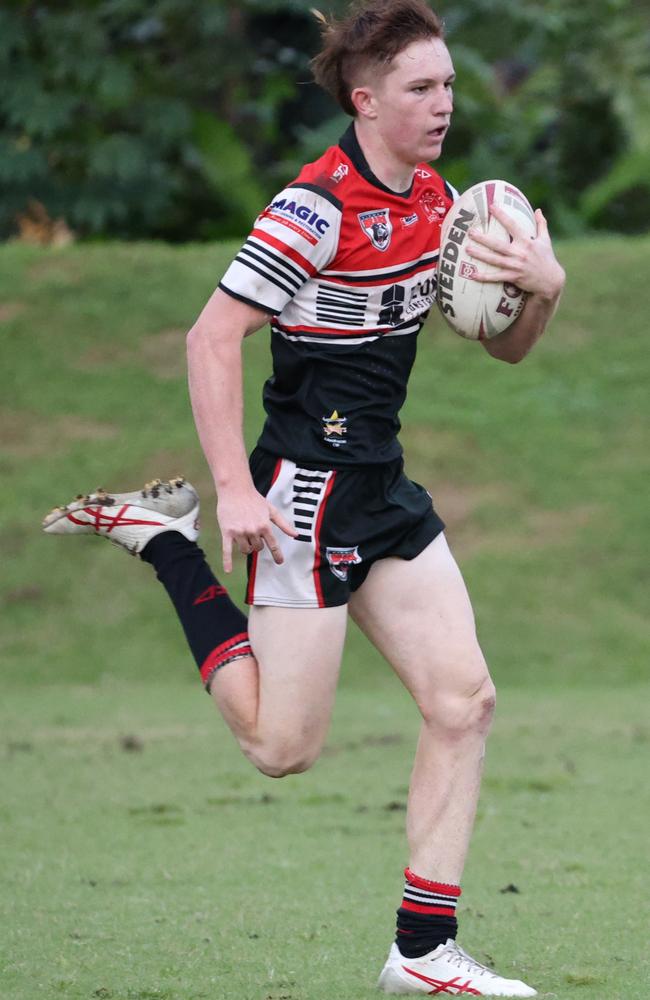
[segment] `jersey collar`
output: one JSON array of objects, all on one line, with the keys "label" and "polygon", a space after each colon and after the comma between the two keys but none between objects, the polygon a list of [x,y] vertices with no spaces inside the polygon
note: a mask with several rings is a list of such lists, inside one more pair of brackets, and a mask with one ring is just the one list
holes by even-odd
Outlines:
[{"label": "jersey collar", "polygon": [[411,197],[414,180],[407,190],[402,192],[396,192],[381,182],[372,171],[364,155],[358,140],[353,121],[339,141],[339,147],[349,158],[359,174],[368,182],[382,191],[396,197],[407,199]]}]

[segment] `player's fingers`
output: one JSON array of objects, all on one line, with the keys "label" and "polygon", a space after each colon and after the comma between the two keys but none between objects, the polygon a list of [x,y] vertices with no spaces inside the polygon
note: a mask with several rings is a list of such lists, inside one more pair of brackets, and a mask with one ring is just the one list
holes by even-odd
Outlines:
[{"label": "player's fingers", "polygon": [[276,564],[281,564],[284,560],[280,546],[273,532],[272,532],[270,528],[262,532],[262,536]]},{"label": "player's fingers", "polygon": [[499,205],[493,204],[490,208],[490,214],[496,218],[504,227],[509,234],[514,238],[527,238],[527,235],[515,220]]},{"label": "player's fingers", "polygon": [[251,539],[248,535],[242,534],[234,535],[234,541],[242,555],[249,555],[253,549]]},{"label": "player's fingers", "polygon": [[535,211],[535,216],[537,223],[537,236],[549,238],[549,233],[547,221],[540,208]]},{"label": "player's fingers", "polygon": [[247,540],[249,547],[249,551],[263,551],[264,543],[260,537],[256,535],[252,536],[249,536]]},{"label": "player's fingers", "polygon": [[284,518],[276,508],[269,504],[269,510],[270,520],[286,534],[291,537],[296,537],[298,533],[297,529]]},{"label": "player's fingers", "polygon": [[487,248],[476,246],[471,243],[467,245],[467,253],[473,258],[479,261],[499,267],[503,267],[506,261],[504,254],[496,252]]},{"label": "player's fingers", "polygon": [[[468,234],[473,243],[480,245],[495,252],[505,254],[510,250],[512,244],[510,240],[507,241],[499,238],[482,233],[479,229],[471,229]],[[468,250],[472,248],[472,244],[468,243]]]},{"label": "player's fingers", "polygon": [[472,276],[472,280],[487,283],[501,283],[505,282],[517,285],[521,277],[510,270],[501,269],[489,274],[484,272],[477,272]]},{"label": "player's fingers", "polygon": [[226,534],[222,534],[222,554],[223,568],[225,573],[230,573],[232,570],[232,546],[233,542],[232,537]]}]

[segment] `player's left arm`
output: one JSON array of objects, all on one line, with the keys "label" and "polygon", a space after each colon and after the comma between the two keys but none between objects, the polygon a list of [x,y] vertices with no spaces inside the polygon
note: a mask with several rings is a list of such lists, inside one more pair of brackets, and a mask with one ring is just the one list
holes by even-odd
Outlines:
[{"label": "player's left arm", "polygon": [[475,260],[495,266],[497,270],[490,274],[478,273],[475,280],[494,282],[511,282],[529,294],[521,314],[508,329],[492,338],[482,341],[484,347],[493,357],[513,364],[522,361],[543,333],[556,311],[565,283],[565,272],[555,257],[545,217],[539,209],[535,212],[537,223],[537,235],[531,239],[499,206],[493,206],[491,212],[509,233],[510,241],[485,235],[477,230],[470,230],[469,236],[473,242],[468,245],[468,252]]}]

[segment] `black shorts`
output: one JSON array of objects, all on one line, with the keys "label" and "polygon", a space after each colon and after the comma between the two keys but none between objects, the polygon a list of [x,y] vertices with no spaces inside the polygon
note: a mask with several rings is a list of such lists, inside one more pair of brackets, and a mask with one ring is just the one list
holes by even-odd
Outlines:
[{"label": "black shorts", "polygon": [[276,526],[274,532],[284,554],[284,563],[277,565],[266,548],[248,557],[248,583],[246,601],[250,604],[301,608],[332,607],[346,604],[351,593],[362,585],[374,561],[387,557],[414,558],[444,529],[444,523],[434,510],[430,494],[420,485],[411,481],[404,475],[402,457],[385,464],[332,470],[303,466],[256,448],[249,459],[255,486],[300,533],[294,540]]}]

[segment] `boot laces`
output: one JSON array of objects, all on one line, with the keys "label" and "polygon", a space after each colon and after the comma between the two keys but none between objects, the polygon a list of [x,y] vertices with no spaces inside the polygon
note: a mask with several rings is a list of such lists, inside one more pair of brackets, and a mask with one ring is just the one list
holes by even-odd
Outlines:
[{"label": "boot laces", "polygon": [[449,962],[457,966],[472,975],[479,973],[486,974],[495,978],[499,978],[495,972],[471,957],[451,939],[447,942],[447,949],[448,953],[446,957]]}]

